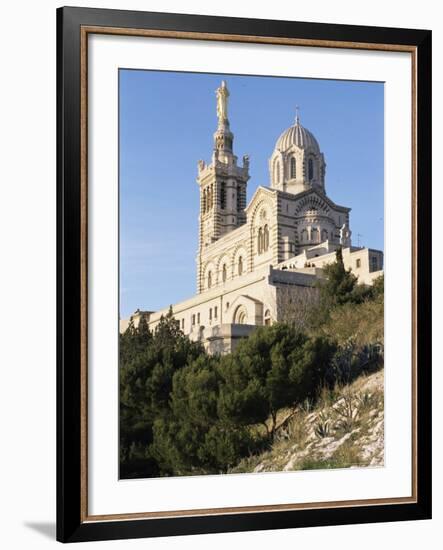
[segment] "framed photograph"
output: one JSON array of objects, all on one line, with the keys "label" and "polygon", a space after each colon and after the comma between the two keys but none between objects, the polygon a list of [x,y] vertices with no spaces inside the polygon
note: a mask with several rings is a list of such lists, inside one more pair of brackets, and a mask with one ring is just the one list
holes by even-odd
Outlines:
[{"label": "framed photograph", "polygon": [[57,539],[66,542],[421,519],[431,518],[431,31],[80,8],[61,8],[57,11],[58,135],[58,406]]}]

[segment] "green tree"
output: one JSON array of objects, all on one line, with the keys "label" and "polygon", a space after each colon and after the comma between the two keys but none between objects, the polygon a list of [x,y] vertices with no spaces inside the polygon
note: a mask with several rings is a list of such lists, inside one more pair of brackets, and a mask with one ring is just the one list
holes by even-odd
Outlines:
[{"label": "green tree", "polygon": [[372,290],[372,292],[373,298],[382,301],[384,300],[384,274],[382,274],[373,281]]},{"label": "green tree", "polygon": [[170,309],[167,315],[161,318],[153,335],[146,324],[141,322],[136,329],[132,322],[120,339],[120,455],[121,473],[126,477],[146,477],[146,467],[141,471],[140,464],[150,465],[151,475],[158,475],[159,468],[154,458],[150,455],[149,448],[153,440],[153,424],[155,419],[169,414],[169,400],[172,389],[172,380],[175,372],[188,364],[204,352],[201,344],[192,342],[182,333]]},{"label": "green tree", "polygon": [[[125,477],[132,477],[135,473],[141,476],[158,475],[158,468],[146,455],[146,449],[152,439],[152,431],[146,423],[145,415],[140,413],[140,406],[135,405],[134,388],[142,387],[140,368],[138,364],[140,357],[147,353],[153,338],[144,315],[142,315],[136,328],[132,317],[125,332],[120,335],[119,346],[120,372],[120,398],[119,402],[120,416],[120,476]],[[134,386],[132,389],[127,381],[131,378]]]},{"label": "green tree", "polygon": [[323,301],[330,306],[339,305],[352,300],[352,295],[358,279],[352,273],[350,268],[346,270],[344,266],[342,248],[336,249],[336,262],[327,265],[323,268],[325,279],[320,284],[320,293]]},{"label": "green tree", "polygon": [[[152,452],[163,469],[183,474],[223,472],[232,467],[243,457],[256,451],[272,441],[277,425],[277,413],[280,408],[305,400],[306,392],[298,387],[300,380],[291,376],[295,363],[301,363],[307,354],[307,337],[290,325],[276,324],[271,327],[258,328],[249,338],[240,342],[235,352],[221,357],[200,356],[191,364],[175,373],[170,400],[171,415],[155,419]],[[319,356],[313,348],[307,368],[311,366]],[[266,426],[266,436],[260,435],[256,427],[259,423]],[[304,349],[304,355],[299,352]]]},{"label": "green tree", "polygon": [[[277,413],[279,409],[293,403],[295,390],[289,379],[294,351],[305,342],[306,337],[293,327],[285,324],[275,324],[270,327],[261,327],[254,331],[249,338],[240,342],[235,352],[229,356],[222,358],[220,370],[224,381],[219,404],[219,414],[238,423],[256,424],[261,423],[266,426],[270,439],[274,434],[277,422]],[[270,426],[266,421],[270,418]]]},{"label": "green tree", "polygon": [[136,328],[132,316],[125,332],[120,335],[119,346],[119,355],[120,365],[128,363],[146,350],[152,341],[152,334],[147,324],[146,316],[142,314],[137,327]]},{"label": "green tree", "polygon": [[294,401],[299,404],[306,400],[315,401],[319,391],[328,381],[333,385],[334,381],[328,380],[328,376],[330,372],[331,362],[337,349],[336,344],[328,339],[323,337],[315,337],[306,340],[301,347],[294,349],[292,366],[290,372],[290,380],[294,388]]},{"label": "green tree", "polygon": [[219,358],[200,356],[191,364],[176,373],[173,380],[173,389],[170,396],[171,414],[157,419],[154,423],[154,439],[151,450],[164,471],[172,471],[177,475],[187,475],[225,472],[237,463],[239,458],[252,451],[254,444],[254,439],[246,428],[225,418],[220,418],[218,414],[218,402],[222,380],[217,365]]}]

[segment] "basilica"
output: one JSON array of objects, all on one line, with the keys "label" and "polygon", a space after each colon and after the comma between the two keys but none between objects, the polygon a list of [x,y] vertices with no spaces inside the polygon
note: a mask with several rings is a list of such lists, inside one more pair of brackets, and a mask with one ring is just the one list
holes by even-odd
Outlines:
[{"label": "basilica", "polygon": [[[228,118],[228,89],[224,80],[216,91],[218,124],[214,137],[214,146],[211,163],[199,160],[197,181],[200,192],[199,240],[196,262],[196,295],[171,307],[184,333],[194,340],[201,340],[210,353],[226,353],[232,351],[239,339],[248,335],[256,326],[265,325],[284,319],[290,305],[300,310],[315,292],[315,283],[322,275],[322,266],[335,261],[335,251],[341,247],[345,266],[351,269],[361,283],[370,285],[383,271],[383,251],[351,246],[350,208],[336,204],[327,196],[325,185],[326,161],[315,136],[301,124],[298,113],[293,124],[279,136],[269,161],[269,186],[258,186],[248,204],[246,200],[249,175],[249,157],[244,155],[240,164],[233,148],[234,137]],[[159,311],[135,311],[131,318],[136,326],[143,315],[153,330],[167,308]],[[125,330],[130,319],[120,320],[120,331]]]}]

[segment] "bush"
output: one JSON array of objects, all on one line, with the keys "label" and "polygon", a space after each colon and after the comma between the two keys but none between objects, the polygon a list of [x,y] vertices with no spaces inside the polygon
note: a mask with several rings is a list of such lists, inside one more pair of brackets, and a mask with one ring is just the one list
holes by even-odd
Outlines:
[{"label": "bush", "polygon": [[[152,453],[163,468],[182,474],[226,472],[243,458],[270,444],[275,434],[278,410],[287,406],[293,407],[315,397],[325,377],[335,346],[323,338],[309,339],[288,325],[276,325],[257,329],[248,339],[241,342],[234,353],[221,357],[201,356],[190,365],[176,372],[170,397],[170,415],[154,421]],[[260,435],[253,428],[260,423],[266,426],[266,436]]]},{"label": "bush", "polygon": [[254,439],[244,425],[230,421],[218,415],[220,392],[222,380],[216,366],[217,359],[206,356],[201,357],[174,375],[172,392],[170,396],[171,411],[169,416],[155,421],[154,426],[154,441],[151,447],[152,452],[163,469],[167,469],[183,475],[224,472],[237,463],[240,457],[251,452],[256,446]]},{"label": "bush", "polygon": [[306,341],[306,337],[291,326],[282,324],[276,324],[270,327],[260,327],[247,339],[241,342],[234,353],[220,359],[220,373],[223,379],[223,387],[221,395],[219,412],[221,416],[240,423],[264,423],[270,415],[272,419],[271,427],[265,426],[272,438],[276,425],[276,415],[278,410],[285,406],[294,404],[296,400],[296,389],[290,379],[290,372],[292,367],[294,351]]},{"label": "bush", "polygon": [[[150,475],[158,475],[159,471],[158,465],[150,453],[149,448],[153,440],[153,424],[155,419],[168,414],[169,406],[169,397],[172,390],[172,382],[175,372],[205,352],[199,343],[193,343],[180,331],[178,322],[173,318],[171,309],[166,316],[162,317],[154,333],[150,332],[143,316],[137,329],[132,322],[120,338],[120,477],[146,477],[147,467]],[[140,465],[145,460],[148,465],[144,468]]]},{"label": "bush", "polygon": [[323,268],[324,278],[316,283],[320,293],[320,301],[312,308],[309,320],[311,328],[318,329],[326,326],[329,336],[334,334],[333,327],[329,326],[331,321],[331,317],[341,308],[353,308],[359,305],[369,303],[376,303],[383,308],[384,288],[384,276],[382,275],[375,280],[372,286],[364,284],[358,284],[358,279],[352,272],[350,268],[346,270],[344,266],[341,248],[336,250],[336,262],[327,265]]},{"label": "bush", "polygon": [[325,279],[319,283],[322,306],[328,308],[346,303],[353,300],[355,289],[357,282],[357,277],[352,273],[350,267],[347,271],[344,266],[341,247],[336,252],[336,260],[334,263],[327,265],[323,268]]},{"label": "bush", "polygon": [[337,347],[334,343],[323,337],[315,337],[308,340],[298,349],[294,353],[294,362],[290,374],[290,379],[295,391],[295,403],[301,404],[307,399],[312,402],[316,400],[320,390],[327,382],[331,383],[328,377],[331,361],[336,351]]}]

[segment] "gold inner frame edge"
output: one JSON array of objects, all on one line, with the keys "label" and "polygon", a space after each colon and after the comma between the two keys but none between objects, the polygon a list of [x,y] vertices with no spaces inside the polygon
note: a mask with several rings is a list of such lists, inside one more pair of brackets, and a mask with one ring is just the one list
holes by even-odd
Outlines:
[{"label": "gold inner frame edge", "polygon": [[[340,508],[355,506],[371,506],[391,504],[408,504],[417,502],[418,489],[417,470],[417,282],[417,93],[417,46],[359,42],[354,42],[245,35],[108,27],[82,25],[80,31],[81,142],[80,167],[81,178],[80,185],[80,260],[81,278],[80,300],[81,314],[81,363],[80,367],[81,387],[81,404],[80,433],[81,445],[80,514],[81,522],[88,523],[100,521],[132,520],[179,517],[222,515],[243,513],[270,512],[306,509]],[[116,514],[100,515],[88,515],[88,345],[87,341],[88,329],[88,139],[88,34],[99,34],[178,39],[215,41],[347,49],[407,52],[411,54],[411,85],[412,175],[412,380],[412,447],[411,451],[412,465],[412,496],[402,497],[290,504],[249,506]]]}]

